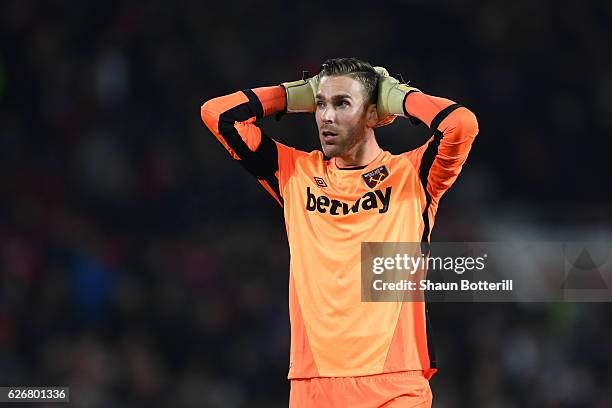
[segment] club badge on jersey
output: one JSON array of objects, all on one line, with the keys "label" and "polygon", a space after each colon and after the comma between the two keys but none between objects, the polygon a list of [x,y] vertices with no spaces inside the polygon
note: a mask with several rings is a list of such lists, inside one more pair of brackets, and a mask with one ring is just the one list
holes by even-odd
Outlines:
[{"label": "club badge on jersey", "polygon": [[369,172],[361,175],[366,184],[370,188],[374,188],[378,186],[389,176],[389,172],[387,168],[383,165]]}]

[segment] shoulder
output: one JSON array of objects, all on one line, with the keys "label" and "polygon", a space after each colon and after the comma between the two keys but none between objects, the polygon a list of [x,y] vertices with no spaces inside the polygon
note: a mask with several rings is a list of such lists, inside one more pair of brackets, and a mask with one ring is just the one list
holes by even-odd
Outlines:
[{"label": "shoulder", "polygon": [[415,168],[419,167],[422,159],[425,152],[429,146],[429,141],[419,147],[414,149],[403,153],[398,156],[404,161],[411,164]]},{"label": "shoulder", "polygon": [[395,167],[400,166],[405,166],[411,162],[410,158],[411,158],[414,151],[415,150],[398,154],[393,154],[386,152],[387,156],[382,163],[384,164],[388,164]]},{"label": "shoulder", "polygon": [[314,150],[309,152],[293,149],[296,160],[301,162],[304,164],[308,163],[309,164],[325,163],[325,158],[322,153],[322,152],[318,150]]},{"label": "shoulder", "polygon": [[293,167],[311,168],[315,168],[326,165],[327,161],[321,151],[315,150],[308,152],[304,151],[276,142],[280,162]]}]

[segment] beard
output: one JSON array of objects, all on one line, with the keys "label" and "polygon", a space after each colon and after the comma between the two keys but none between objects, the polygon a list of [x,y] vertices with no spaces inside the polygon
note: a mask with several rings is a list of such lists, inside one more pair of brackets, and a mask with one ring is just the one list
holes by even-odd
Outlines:
[{"label": "beard", "polygon": [[362,126],[355,126],[355,127],[348,129],[334,137],[331,141],[327,142],[324,139],[322,135],[320,137],[321,147],[326,157],[340,157],[345,156],[354,150],[358,146],[362,144],[366,137],[366,132],[364,131]]}]

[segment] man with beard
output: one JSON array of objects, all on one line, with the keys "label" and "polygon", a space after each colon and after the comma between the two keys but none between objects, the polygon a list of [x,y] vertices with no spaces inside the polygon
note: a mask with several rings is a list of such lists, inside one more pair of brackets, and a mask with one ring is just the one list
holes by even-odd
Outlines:
[{"label": "man with beard", "polygon": [[[291,381],[290,407],[430,407],[432,402],[429,380],[436,370],[424,301],[402,302],[361,302],[361,242],[428,242],[441,196],[454,182],[462,168],[478,130],[476,118],[471,111],[447,99],[428,95],[389,76],[386,70],[354,58],[339,58],[326,61],[317,76],[276,86],[251,89],[208,100],[200,109],[203,121],[234,159],[239,161],[262,185],[283,208],[291,256],[289,286],[289,300],[291,327],[291,351],[288,377]],[[279,113],[314,112],[322,151],[304,152],[282,144],[263,134],[255,124],[255,119]],[[397,116],[419,121],[431,128],[433,135],[422,147],[397,155],[382,150],[376,140],[374,128],[390,124]]]}]

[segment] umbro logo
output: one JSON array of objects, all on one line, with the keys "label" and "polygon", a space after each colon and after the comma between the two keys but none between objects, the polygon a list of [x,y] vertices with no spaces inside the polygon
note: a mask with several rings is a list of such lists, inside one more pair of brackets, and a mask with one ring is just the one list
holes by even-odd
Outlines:
[{"label": "umbro logo", "polygon": [[327,187],[327,185],[324,179],[320,177],[316,177],[315,175],[314,179],[316,183],[319,187]]},{"label": "umbro logo", "polygon": [[369,172],[361,175],[362,177],[368,187],[371,188],[377,187],[380,184],[389,176],[389,172],[387,168],[383,165]]}]

